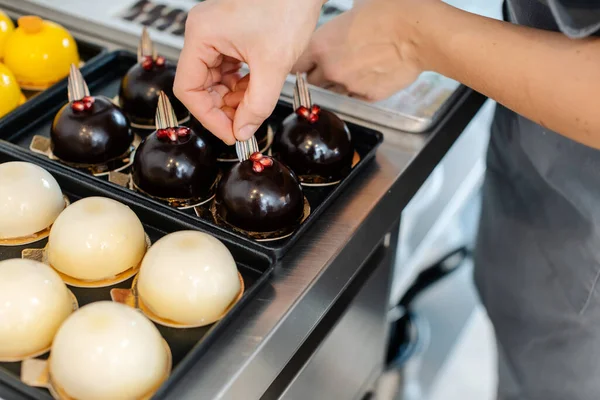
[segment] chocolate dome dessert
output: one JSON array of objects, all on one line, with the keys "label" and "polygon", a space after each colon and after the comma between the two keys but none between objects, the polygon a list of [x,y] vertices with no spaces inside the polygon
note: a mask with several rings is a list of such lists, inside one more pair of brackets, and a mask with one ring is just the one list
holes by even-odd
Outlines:
[{"label": "chocolate dome dessert", "polygon": [[[198,133],[205,132],[205,136],[214,149],[219,161],[236,161],[238,160],[235,149],[235,146],[229,146],[205,128],[196,118],[192,117],[190,124],[191,128]],[[257,141],[258,146],[261,151],[266,151],[269,141],[269,124],[265,121],[258,129],[254,135]]]},{"label": "chocolate dome dessert", "polygon": [[72,64],[69,80],[69,102],[61,108],[55,117],[50,132],[52,153],[59,159],[68,163],[85,164],[101,164],[124,155],[129,149],[133,140],[133,134],[130,130],[128,120],[121,110],[107,98],[103,96],[90,96],[87,87],[78,69]]},{"label": "chocolate dome dessert", "polygon": [[138,63],[131,67],[122,80],[119,92],[119,104],[134,125],[145,128],[154,125],[154,120],[159,94],[162,90],[169,98],[173,107],[178,121],[186,120],[190,116],[186,108],[173,94],[173,87],[176,69],[176,65],[171,63],[161,56],[156,56],[153,45],[145,28],[144,29],[138,50]]},{"label": "chocolate dome dessert", "polygon": [[188,127],[178,126],[167,96],[161,92],[157,116],[157,130],[143,140],[136,151],[132,171],[133,182],[137,189],[151,196],[172,202],[178,206],[197,204],[209,198],[218,174],[214,151],[204,138]]},{"label": "chocolate dome dessert", "polygon": [[217,218],[235,227],[252,232],[278,232],[282,234],[288,233],[296,227],[303,217],[304,207],[304,194],[295,174],[279,161],[259,153],[253,153],[249,159],[236,164],[229,170],[219,183],[215,199],[215,211]]},{"label": "chocolate dome dessert", "polygon": [[345,177],[351,171],[354,154],[354,150],[348,128],[344,122],[333,113],[311,104],[307,88],[302,77],[298,76],[297,80],[295,102],[294,107],[297,111],[286,118],[276,132],[273,147],[273,154],[291,168],[298,175],[301,182],[306,183],[334,183]]}]

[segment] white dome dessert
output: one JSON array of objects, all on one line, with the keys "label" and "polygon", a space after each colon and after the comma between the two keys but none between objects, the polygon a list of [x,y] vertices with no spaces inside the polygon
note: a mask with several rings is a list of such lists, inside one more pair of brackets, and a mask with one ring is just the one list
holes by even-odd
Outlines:
[{"label": "white dome dessert", "polygon": [[101,400],[138,399],[155,391],[166,376],[170,369],[170,358],[161,335],[155,326],[137,310],[121,304],[108,301],[102,301],[89,304],[81,308],[65,321],[57,333],[51,350],[49,370],[52,382],[72,398],[83,400]]},{"label": "white dome dessert", "polygon": [[239,294],[241,285],[235,261],[226,246],[217,239],[205,233],[194,231],[181,231],[164,236],[150,248],[143,260],[137,283],[138,292],[141,300],[158,317],[191,326],[197,326],[209,324],[219,319]]},{"label": "white dome dessert", "polygon": [[70,293],[58,274],[48,266],[36,261],[20,259],[11,259],[0,262],[0,360],[20,359],[37,354],[49,348],[59,327],[63,322],[73,311],[73,301]]},{"label": "white dome dessert", "polygon": [[11,239],[31,236],[49,227],[55,220],[64,208],[65,204],[61,190],[55,178],[45,170],[38,166],[27,162],[7,162],[0,165],[0,239]]},{"label": "white dome dessert", "polygon": [[130,208],[114,200],[100,197],[90,197],[78,201],[69,206],[56,220],[50,232],[48,248],[48,261],[52,267],[64,274],[77,279],[88,281],[95,281],[112,278],[121,273],[138,265],[142,259],[146,250],[146,243],[144,229],[138,217]]}]

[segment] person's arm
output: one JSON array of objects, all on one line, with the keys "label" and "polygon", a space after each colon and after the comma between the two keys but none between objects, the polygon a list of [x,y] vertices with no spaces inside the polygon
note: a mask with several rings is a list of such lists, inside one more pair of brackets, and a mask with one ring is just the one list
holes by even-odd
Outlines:
[{"label": "person's arm", "polygon": [[560,33],[528,28],[469,14],[438,2],[422,10],[425,14],[416,14],[408,21],[418,27],[414,41],[415,49],[423,69],[430,69],[457,80],[490,97],[509,108],[547,128],[584,144],[600,149],[600,38],[573,40]]},{"label": "person's arm", "polygon": [[305,53],[297,63],[296,70],[309,72],[310,82],[373,100],[383,99],[402,88],[424,70],[432,70],[461,82],[488,96],[530,119],[550,129],[589,146],[600,148],[600,38],[573,40],[562,34],[518,26],[464,12],[436,0],[368,0],[349,12],[328,23],[317,31]]}]

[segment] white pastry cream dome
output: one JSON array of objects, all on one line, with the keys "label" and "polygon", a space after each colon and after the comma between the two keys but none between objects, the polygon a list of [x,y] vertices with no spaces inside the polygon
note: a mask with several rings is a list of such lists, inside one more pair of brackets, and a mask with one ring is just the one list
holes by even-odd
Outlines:
[{"label": "white pastry cream dome", "polygon": [[138,399],[155,391],[159,386],[169,370],[170,359],[163,340],[155,325],[138,311],[125,305],[108,301],[101,301],[84,306],[70,316],[59,329],[51,349],[49,370],[52,382],[72,398],[82,400],[129,400]]},{"label": "white pastry cream dome", "polygon": [[10,359],[21,358],[38,353],[49,347],[59,327],[63,322],[73,311],[73,301],[69,291],[57,273],[48,266],[36,261],[20,259],[11,259],[0,262],[0,359]]},{"label": "white pastry cream dome", "polygon": [[52,267],[64,274],[77,279],[89,281],[94,281],[111,278],[127,270],[137,266],[144,256],[146,245],[144,229],[138,217],[130,208],[114,200],[100,197],[90,197],[78,201],[69,206],[56,220],[50,232],[48,248],[48,261]]},{"label": "white pastry cream dome", "polygon": [[0,239],[12,239],[30,236],[47,228],[52,224],[64,208],[65,204],[61,189],[52,175],[37,165],[24,162],[7,162],[0,165]]},{"label": "white pastry cream dome", "polygon": [[219,319],[239,294],[241,285],[235,261],[226,246],[217,239],[205,233],[194,231],[181,231],[164,236],[151,247],[142,262],[137,285],[140,299],[151,311],[161,318],[170,320],[180,324],[193,326],[209,324]]}]

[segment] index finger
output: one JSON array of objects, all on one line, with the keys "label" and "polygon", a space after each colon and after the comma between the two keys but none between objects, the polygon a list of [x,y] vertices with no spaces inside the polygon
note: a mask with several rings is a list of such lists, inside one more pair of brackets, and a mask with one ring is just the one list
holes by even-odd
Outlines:
[{"label": "index finger", "polygon": [[224,105],[221,98],[210,91],[211,87],[216,84],[211,68],[219,64],[222,60],[222,55],[212,48],[204,50],[194,49],[184,45],[179,60],[174,83],[174,93],[193,115],[210,131],[226,143],[233,144],[235,140],[231,120],[221,108]]}]

